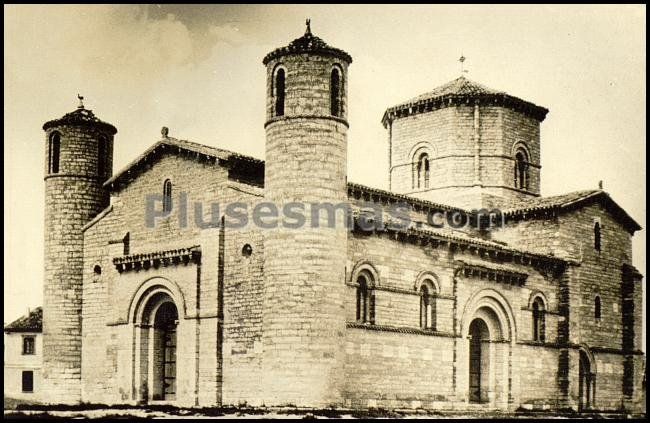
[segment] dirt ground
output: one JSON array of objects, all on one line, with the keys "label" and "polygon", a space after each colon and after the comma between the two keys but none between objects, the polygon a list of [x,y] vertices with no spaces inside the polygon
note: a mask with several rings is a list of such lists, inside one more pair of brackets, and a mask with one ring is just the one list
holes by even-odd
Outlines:
[{"label": "dirt ground", "polygon": [[343,419],[392,418],[446,418],[515,419],[528,418],[563,419],[581,417],[625,419],[646,417],[611,413],[576,414],[572,413],[524,412],[505,413],[499,412],[474,412],[448,411],[440,412],[420,410],[389,411],[385,410],[308,410],[291,408],[277,409],[243,408],[179,408],[168,406],[109,406],[98,404],[85,404],[74,406],[46,406],[4,397],[4,419],[30,419],[111,418],[146,419],[158,418],[193,419],[213,419],[217,418],[232,419],[324,419],[328,418]]}]

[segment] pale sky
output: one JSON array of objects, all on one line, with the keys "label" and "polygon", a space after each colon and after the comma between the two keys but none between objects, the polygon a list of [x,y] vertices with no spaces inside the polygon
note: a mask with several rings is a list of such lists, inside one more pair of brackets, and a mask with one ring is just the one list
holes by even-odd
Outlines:
[{"label": "pale sky", "polygon": [[[76,109],[78,92],[99,118],[116,125],[114,172],[120,169],[160,138],[161,126],[169,127],[171,136],[264,158],[265,74],[262,56],[304,34],[304,18],[311,18],[313,33],[354,57],[349,73],[349,181],[387,189],[387,137],[380,123],[384,109],[459,77],[459,55],[467,57],[465,64],[470,79],[551,109],[541,128],[542,195],[552,195],[576,190],[597,188],[599,179],[604,181],[604,189],[644,228],[646,224],[645,198],[646,66],[645,5],[524,5],[520,6],[430,5],[274,5],[174,5],[46,6],[4,5],[4,158],[5,193],[4,322],[9,322],[42,303],[44,182],[43,178],[44,140],[43,123]],[[645,275],[645,229],[634,236],[634,265]]]}]

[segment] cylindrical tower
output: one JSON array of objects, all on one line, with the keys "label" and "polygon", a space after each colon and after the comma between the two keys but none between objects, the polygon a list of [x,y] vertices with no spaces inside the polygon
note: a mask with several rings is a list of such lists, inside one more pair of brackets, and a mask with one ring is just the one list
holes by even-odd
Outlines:
[{"label": "cylindrical tower", "polygon": [[263,313],[263,386],[262,399],[265,405],[288,405],[321,407],[341,403],[342,371],[345,324],[344,299],[347,231],[342,213],[337,213],[334,226],[325,210],[312,220],[311,204],[343,204],[347,202],[347,70],[352,58],[344,51],[330,47],[321,39],[312,35],[307,21],[307,29],[304,36],[268,54],[263,61],[267,68],[267,118],[266,125],[265,199],[278,207],[282,217],[285,204],[292,202],[304,205],[305,225],[295,229],[281,224],[275,229],[265,229],[265,279]]},{"label": "cylindrical tower", "polygon": [[83,257],[83,226],[109,204],[109,193],[101,186],[112,174],[113,138],[117,131],[115,127],[96,118],[91,110],[85,109],[80,98],[79,108],[61,118],[44,123],[43,129],[46,133],[45,166],[45,248],[43,330],[43,401],[50,403],[79,403],[81,398],[81,324]]}]

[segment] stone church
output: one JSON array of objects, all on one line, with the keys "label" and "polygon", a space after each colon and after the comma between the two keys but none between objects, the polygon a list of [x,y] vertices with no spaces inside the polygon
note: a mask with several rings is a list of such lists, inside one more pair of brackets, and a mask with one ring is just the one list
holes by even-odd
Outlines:
[{"label": "stone church", "polygon": [[[631,238],[641,227],[602,188],[549,197],[540,196],[540,126],[549,110],[461,77],[417,97],[387,109],[381,121],[386,130],[390,188],[386,191],[347,181],[348,70],[353,58],[312,34],[308,25],[305,35],[263,57],[266,74],[265,160],[172,137],[164,127],[162,137],[121,171],[113,173],[113,149],[117,129],[82,106],[60,118],[45,123],[45,266],[43,328],[43,400],[50,403],[167,404],[202,407],[228,405],[414,409],[518,409],[637,410],[642,406],[642,276],[632,264]],[[235,210],[223,206],[237,204],[239,219],[251,217],[263,202],[285,210],[287,205],[348,204],[353,225],[345,225],[339,211],[303,215],[302,225],[229,225]],[[480,209],[497,210],[499,225],[481,226]],[[405,225],[365,225],[376,220],[396,221],[390,211],[399,205]],[[442,216],[464,217],[466,224]]]}]

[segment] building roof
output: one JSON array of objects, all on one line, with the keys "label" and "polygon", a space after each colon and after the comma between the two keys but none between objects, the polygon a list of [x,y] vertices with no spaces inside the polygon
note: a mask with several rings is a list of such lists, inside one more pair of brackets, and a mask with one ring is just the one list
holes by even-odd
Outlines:
[{"label": "building roof", "polygon": [[541,197],[537,197],[513,202],[509,208],[504,211],[504,213],[520,213],[533,210],[544,209],[551,207],[561,207],[590,197],[602,191],[598,190],[581,190],[553,196]]},{"label": "building roof", "polygon": [[535,216],[543,212],[554,211],[565,212],[597,202],[603,205],[607,211],[627,229],[631,233],[641,229],[641,226],[620,206],[604,191],[600,190],[582,190],[554,196],[533,198],[520,201],[512,204],[511,208],[502,211],[505,218],[525,218]]},{"label": "building roof", "polygon": [[490,88],[461,76],[456,79],[438,87],[430,91],[387,109],[382,118],[384,126],[388,121],[407,116],[427,112],[445,107],[463,104],[474,104],[500,106],[509,108],[534,118],[542,122],[549,110],[501,91]]},{"label": "building roof", "polygon": [[42,320],[43,316],[42,307],[38,307],[33,310],[27,315],[20,318],[9,324],[4,327],[4,332],[8,333],[11,332],[42,332]]},{"label": "building roof", "polygon": [[64,125],[81,126],[91,126],[98,127],[108,132],[113,136],[118,130],[112,125],[97,118],[91,110],[87,109],[80,105],[77,109],[72,112],[65,114],[63,117],[46,122],[43,126],[43,130]]},{"label": "building roof", "polygon": [[311,33],[310,25],[308,20],[306,31],[303,36],[292,41],[288,46],[277,48],[265,56],[263,60],[264,65],[276,58],[288,55],[306,53],[314,54],[337,57],[349,63],[352,63],[352,59],[350,55],[343,50],[329,46],[326,42]]},{"label": "building roof", "polygon": [[408,100],[406,103],[411,103],[423,100],[440,97],[446,95],[469,95],[492,94],[507,94],[504,92],[495,90],[461,76],[458,78],[436,88],[431,91]]},{"label": "building roof", "polygon": [[[569,263],[576,264],[575,260],[559,257],[552,254],[547,254],[528,250],[520,247],[516,247],[500,242],[490,240],[486,240],[471,236],[461,231],[457,231],[452,234],[443,232],[433,229],[426,228],[411,224],[406,228],[396,226],[391,224],[391,219],[387,219],[386,224],[375,230],[375,232],[385,232],[389,233],[400,234],[406,238],[419,239],[429,239],[439,243],[444,242],[451,244],[455,244],[467,249],[473,253],[481,253],[481,251],[490,251],[496,253],[498,257],[510,256],[515,261],[523,264],[544,262],[553,264],[555,266],[562,266]],[[355,226],[355,230],[367,233],[368,232]],[[356,223],[360,215],[356,214],[354,217]]]},{"label": "building roof", "polygon": [[[188,153],[188,158],[199,160],[207,157],[228,163],[245,162],[254,167],[263,175],[264,161],[256,158],[231,151],[202,144],[170,137],[166,137],[155,143],[109,179],[103,185],[114,189],[119,189],[132,180],[151,163],[153,156],[163,152],[174,153],[181,151]],[[361,192],[376,198],[384,199],[390,201],[403,201],[421,209],[429,209],[453,211],[462,209],[457,207],[429,201],[351,182],[347,184],[349,194]],[[99,216],[86,225],[90,226],[98,220]]]},{"label": "building roof", "polygon": [[[163,153],[184,153],[189,159],[200,160],[213,160],[220,161],[227,167],[231,167],[246,165],[251,172],[255,172],[262,181],[256,185],[263,186],[264,168],[264,161],[256,158],[231,151],[171,137],[165,137],[146,150],[134,160],[103,184],[113,190],[118,190],[132,180]],[[582,190],[554,196],[529,198],[512,204],[506,209],[501,209],[504,217],[514,219],[524,219],[537,216],[553,210],[563,212],[569,211],[599,201],[630,233],[642,229],[640,225],[603,190]],[[420,199],[413,197],[355,183],[348,182],[348,195],[360,193],[388,201],[404,201],[421,210],[445,210],[449,211],[460,210],[468,213],[472,211],[452,206]]]},{"label": "building roof", "polygon": [[362,194],[366,194],[372,198],[376,198],[380,200],[384,200],[396,202],[406,202],[413,206],[417,210],[463,211],[467,212],[468,211],[458,207],[433,202],[402,194],[400,194],[352,182],[347,183],[349,195]]},{"label": "building roof", "polygon": [[513,255],[519,255],[523,257],[534,257],[540,259],[548,260],[556,262],[574,262],[570,260],[550,254],[542,253],[525,249],[517,246],[513,246],[505,243],[491,240],[487,240],[472,236],[462,231],[457,231],[452,234],[444,233],[438,230],[424,228],[410,227],[409,231],[452,241],[464,245],[471,246],[475,248],[483,248],[501,252]]},{"label": "building roof", "polygon": [[164,152],[169,152],[185,154],[191,158],[199,160],[210,160],[218,162],[220,161],[227,166],[232,166],[240,164],[244,164],[253,168],[252,171],[262,175],[263,179],[264,161],[255,158],[230,151],[197,143],[170,137],[165,137],[146,150],[136,158],[104,183],[104,186],[108,187],[112,190],[118,190],[132,180],[150,165],[154,159]]}]

